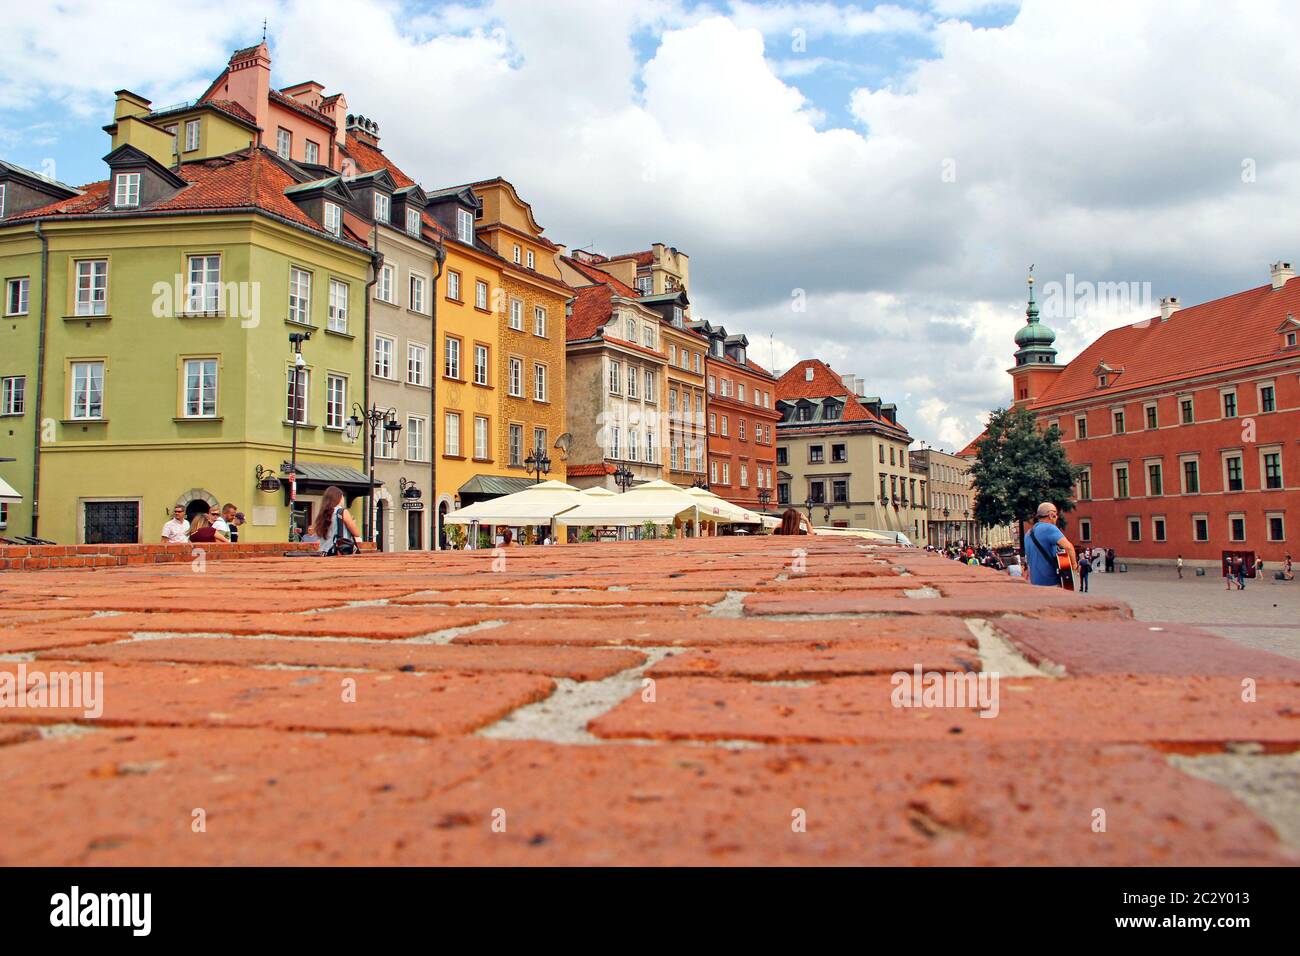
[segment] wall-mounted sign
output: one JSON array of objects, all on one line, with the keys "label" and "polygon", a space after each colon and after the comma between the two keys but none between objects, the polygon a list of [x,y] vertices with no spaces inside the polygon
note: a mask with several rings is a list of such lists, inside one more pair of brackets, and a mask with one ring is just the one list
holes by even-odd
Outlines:
[{"label": "wall-mounted sign", "polygon": [[402,509],[406,511],[422,511],[424,508],[424,502],[416,500],[406,500],[402,502]]}]

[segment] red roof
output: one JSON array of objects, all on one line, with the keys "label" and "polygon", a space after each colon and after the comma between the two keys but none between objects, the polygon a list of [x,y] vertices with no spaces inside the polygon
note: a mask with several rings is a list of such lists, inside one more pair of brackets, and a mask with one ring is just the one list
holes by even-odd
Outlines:
[{"label": "red roof", "polygon": [[[1033,407],[1052,406],[1078,399],[1115,394],[1133,389],[1231,369],[1278,357],[1282,337],[1276,332],[1289,314],[1300,314],[1300,281],[1293,279],[1276,291],[1271,284],[1178,310],[1163,322],[1157,317],[1146,322],[1111,330],[1101,336],[1063,369]],[[1123,367],[1123,373],[1112,377],[1110,388],[1100,390],[1094,371],[1103,361],[1113,367]]]},{"label": "red roof", "polygon": [[572,311],[566,322],[566,334],[568,341],[592,339],[598,330],[608,322],[612,314],[612,291],[607,284],[594,284],[576,288]]},{"label": "red roof", "polygon": [[616,470],[613,465],[606,463],[598,463],[596,464],[570,465],[566,467],[566,475],[569,477],[578,477],[599,476],[613,474]]},{"label": "red roof", "polygon": [[638,292],[609,273],[591,264],[569,257],[562,257],[565,262],[593,283],[605,284],[610,287],[614,294],[627,298],[636,298],[640,296]]},{"label": "red roof", "polygon": [[256,118],[240,104],[232,100],[224,99],[212,99],[206,101],[206,104],[218,110],[229,114],[240,120],[257,128]]},{"label": "red roof", "polygon": [[257,208],[323,235],[329,235],[323,227],[308,216],[285,194],[285,190],[298,184],[265,149],[251,148],[222,156],[182,164],[176,172],[190,184],[165,201],[139,210],[112,210],[107,180],[82,187],[85,194],[56,202],[10,217],[9,222],[42,217],[96,213],[114,213],[127,217],[157,211],[186,211]]},{"label": "red roof", "polygon": [[361,174],[383,169],[387,170],[393,179],[397,188],[403,188],[417,184],[398,167],[378,148],[360,141],[349,131],[343,144],[340,148],[345,157],[352,159]]},{"label": "red roof", "polygon": [[277,90],[271,89],[269,93],[269,100],[274,103],[296,112],[332,131],[337,127],[333,119],[318,111]]},{"label": "red roof", "polygon": [[976,456],[978,452],[978,446],[985,436],[987,429],[983,430],[974,438],[960,451],[956,453],[956,457],[971,458]]},{"label": "red roof", "polygon": [[[813,399],[835,397],[846,401],[840,418],[844,421],[861,421],[876,422],[887,428],[896,429],[906,434],[904,426],[872,413],[861,400],[848,389],[838,375],[823,361],[816,359],[802,360],[777,379],[776,394],[778,400],[795,401],[802,398]],[[813,378],[808,381],[805,370],[811,367],[813,371]]]}]

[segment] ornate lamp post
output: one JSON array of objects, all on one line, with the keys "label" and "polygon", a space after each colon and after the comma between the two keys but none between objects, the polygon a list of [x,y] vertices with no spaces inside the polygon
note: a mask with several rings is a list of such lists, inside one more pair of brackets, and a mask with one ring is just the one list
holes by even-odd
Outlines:
[{"label": "ornate lamp post", "polygon": [[290,517],[289,540],[294,540],[296,525],[296,460],[297,434],[299,427],[306,415],[306,408],[299,409],[301,390],[301,370],[306,364],[302,352],[302,344],[311,337],[310,331],[289,333],[289,341],[293,355],[293,369],[290,384],[289,409],[290,426],[292,430],[291,445],[291,457],[286,469],[286,476],[289,483],[290,501]]},{"label": "ornate lamp post", "polygon": [[615,482],[624,493],[629,489],[634,480],[634,474],[624,465],[620,465],[613,475]]},{"label": "ornate lamp post", "polygon": [[692,481],[691,487],[693,487],[708,490],[709,486],[708,482],[701,476]]},{"label": "ornate lamp post", "polygon": [[535,485],[541,481],[544,474],[548,474],[551,466],[551,460],[543,448],[539,446],[528,454],[525,460],[526,472],[534,477]]},{"label": "ornate lamp post", "polygon": [[380,409],[373,404],[369,412],[358,403],[354,403],[353,412],[345,426],[345,435],[350,442],[355,442],[365,429],[368,435],[368,470],[369,482],[363,536],[368,541],[374,542],[373,497],[375,482],[374,474],[375,450],[375,440],[380,427],[384,430],[387,444],[394,444],[403,426],[397,421],[396,408]]},{"label": "ornate lamp post", "polygon": [[769,490],[765,488],[758,490],[757,496],[761,510],[766,510],[770,504],[771,498],[771,494]]}]

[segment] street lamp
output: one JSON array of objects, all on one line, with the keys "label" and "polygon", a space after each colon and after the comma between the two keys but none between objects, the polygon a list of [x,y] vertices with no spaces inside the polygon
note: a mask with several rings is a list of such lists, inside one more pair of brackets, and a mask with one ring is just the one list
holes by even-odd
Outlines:
[{"label": "street lamp", "polygon": [[374,542],[373,497],[375,482],[374,471],[376,434],[381,427],[386,435],[386,443],[391,446],[395,443],[402,427],[397,420],[396,408],[381,409],[373,405],[369,411],[358,403],[354,403],[353,412],[345,426],[345,434],[349,442],[355,442],[365,429],[368,433],[368,470],[369,482],[367,496],[367,505],[363,531],[363,537],[367,540]]},{"label": "street lamp", "polygon": [[948,537],[950,530],[950,524],[948,520],[951,511],[945,507],[942,513],[945,519],[943,523],[943,545],[946,547],[948,543]]},{"label": "street lamp", "polygon": [[634,479],[634,474],[624,465],[620,465],[618,469],[613,474],[614,481],[620,488],[625,493],[631,485]]},{"label": "street lamp", "polygon": [[760,506],[761,509],[766,510],[770,503],[771,499],[771,492],[765,488],[759,490],[757,495]]},{"label": "street lamp", "polygon": [[811,511],[815,502],[810,490],[804,503],[810,525],[812,521],[812,516]]},{"label": "street lamp", "polygon": [[543,474],[548,474],[551,466],[551,459],[546,454],[544,449],[539,445],[536,449],[531,452],[525,460],[526,473],[534,476],[535,485],[540,482]]},{"label": "street lamp", "polygon": [[294,540],[296,521],[296,456],[298,428],[306,417],[305,401],[300,411],[301,388],[300,381],[301,371],[306,365],[302,352],[302,344],[311,338],[311,331],[296,332],[289,333],[289,341],[293,355],[293,368],[290,386],[290,396],[289,407],[292,431],[291,444],[291,456],[287,471],[290,494],[290,517],[289,540]]},{"label": "street lamp", "polygon": [[699,488],[705,490],[709,490],[709,483],[702,477],[698,477],[692,482],[691,487]]}]

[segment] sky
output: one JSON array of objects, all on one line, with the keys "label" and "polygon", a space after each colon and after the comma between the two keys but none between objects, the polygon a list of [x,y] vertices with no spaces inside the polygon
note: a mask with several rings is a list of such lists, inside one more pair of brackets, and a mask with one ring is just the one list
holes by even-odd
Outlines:
[{"label": "sky", "polygon": [[265,18],[278,88],[313,78],[381,126],[381,146],[428,189],[502,175],[516,185],[553,241],[610,254],[666,243],[690,254],[693,315],[749,336],[751,358],[778,371],[810,356],[865,379],[867,392],[898,404],[900,419],[917,440],[952,451],[977,434],[989,409],[1009,403],[1012,338],[1022,323],[1030,264],[1064,362],[1108,328],[1151,317],[1166,294],[1186,305],[1265,284],[1270,262],[1300,254],[1295,213],[1300,195],[1300,126],[1293,118],[1300,63],[1293,50],[1295,5],[1271,0],[896,0],[892,3],[738,2],[723,0],[503,0],[443,4],[389,0],[224,0],[64,0],[56,4],[0,0],[9,35],[0,69],[0,157],[75,185],[104,178],[114,91],[125,87],[163,106],[197,98],[237,48],[258,42]]}]

